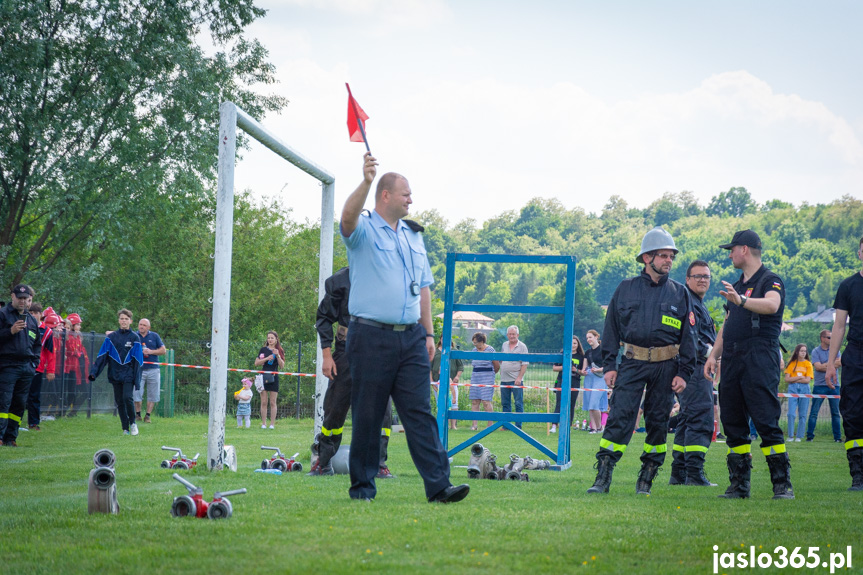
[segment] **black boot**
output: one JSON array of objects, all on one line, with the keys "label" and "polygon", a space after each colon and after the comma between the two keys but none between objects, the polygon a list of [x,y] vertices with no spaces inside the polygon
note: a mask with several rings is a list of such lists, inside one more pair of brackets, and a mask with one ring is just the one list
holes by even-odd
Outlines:
[{"label": "black boot", "polygon": [[660,464],[652,461],[643,461],[641,469],[637,480],[636,489],[636,494],[649,495],[651,490],[653,480],[660,468]]},{"label": "black boot", "polygon": [[687,480],[687,471],[685,461],[685,456],[684,452],[675,450],[673,453],[673,459],[671,467],[671,473],[668,485],[684,485]]},{"label": "black boot", "polygon": [[616,462],[611,454],[598,454],[594,467],[597,471],[597,475],[593,486],[587,490],[587,494],[602,493],[608,493],[612,478],[613,470]]},{"label": "black boot", "polygon": [[794,499],[793,489],[790,480],[790,461],[786,452],[767,456],[767,463],[769,468],[774,494],[773,499]]},{"label": "black boot", "polygon": [[849,463],[849,468],[852,479],[852,485],[847,489],[850,491],[863,491],[863,449],[857,448],[845,452]]},{"label": "black boot", "polygon": [[685,485],[690,486],[705,486],[712,487],[718,485],[709,481],[704,474],[703,470],[705,455],[703,452],[687,452],[686,457],[686,480]]},{"label": "black boot", "polygon": [[730,485],[724,494],[717,497],[732,499],[737,498],[749,498],[750,494],[751,479],[752,459],[751,454],[747,454],[729,453],[727,457],[727,466],[729,474]]},{"label": "black boot", "polygon": [[319,434],[312,446],[313,461],[310,472],[305,475],[310,476],[330,476],[334,475],[334,471],[330,461],[335,454],[337,448],[331,438]]}]

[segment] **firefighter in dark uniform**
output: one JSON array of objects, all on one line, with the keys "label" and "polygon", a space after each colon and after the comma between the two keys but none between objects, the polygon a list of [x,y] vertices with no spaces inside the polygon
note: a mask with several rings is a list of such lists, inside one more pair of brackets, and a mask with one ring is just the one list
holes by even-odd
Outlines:
[{"label": "firefighter in dark uniform", "polygon": [[[611,300],[606,317],[601,349],[605,381],[613,390],[607,427],[604,431],[596,457],[597,477],[588,493],[608,493],[614,467],[624,453],[632,436],[645,387],[644,412],[647,433],[641,458],[642,464],[636,486],[636,493],[649,495],[654,477],[666,457],[668,425],[674,394],[684,390],[695,368],[695,340],[690,319],[690,295],[684,286],[667,277],[677,251],[672,236],[658,226],[644,236],[638,258],[646,265],[640,276],[625,280],[618,286]],[[617,358],[622,345],[623,356],[618,367]]]},{"label": "firefighter in dark uniform", "polygon": [[0,310],[0,445],[15,447],[21,420],[25,410],[30,386],[40,359],[41,343],[39,336],[39,323],[29,312],[34,293],[30,286],[18,284],[11,290],[12,300]]},{"label": "firefighter in dark uniform", "polygon": [[[352,382],[349,363],[345,350],[350,317],[348,306],[350,286],[349,267],[343,267],[325,281],[325,294],[317,310],[316,325],[323,356],[323,373],[329,380],[323,406],[324,414],[321,430],[317,435],[311,451],[317,455],[308,476],[334,475],[331,460],[341,445],[344,424],[350,407]],[[377,478],[394,478],[387,466],[388,443],[392,426],[392,410],[390,402],[385,412],[381,433],[380,463]],[[335,351],[332,351],[333,337],[333,325],[338,323],[335,339]]]},{"label": "firefighter in dark uniform", "polygon": [[736,232],[731,242],[719,247],[730,250],[729,256],[735,268],[742,270],[742,275],[733,285],[724,281],[721,295],[726,298],[726,319],[717,337],[714,348],[704,367],[705,376],[712,379],[716,369],[717,358],[721,357],[722,373],[719,388],[720,415],[728,446],[727,465],[731,484],[721,498],[749,498],[752,461],[750,433],[748,423],[749,416],[762,440],[761,448],[769,467],[775,499],[794,499],[790,476],[790,465],[779,420],[781,410],[777,392],[781,372],[779,339],[785,298],[783,282],[779,277],[761,264],[761,240],[753,230]]},{"label": "firefighter in dark uniform", "polygon": [[714,322],[702,300],[710,287],[711,273],[707,262],[700,260],[694,260],[687,269],[686,286],[693,306],[688,319],[696,334],[696,368],[685,389],[679,396],[681,406],[673,444],[673,459],[669,485],[717,486],[706,478],[703,471],[705,458],[712,439],[713,427],[713,382],[705,377],[703,368],[706,360],[712,350],[716,337]]},{"label": "firefighter in dark uniform", "polygon": [[[846,332],[846,319],[848,322],[848,343],[841,358],[842,368],[842,381],[839,406],[844,428],[846,455],[852,480],[850,491],[863,491],[863,270],[843,280],[838,289],[834,302],[835,316],[825,377],[828,387],[834,389],[838,382],[835,362]],[[858,244],[857,256],[863,262],[863,237]]]}]

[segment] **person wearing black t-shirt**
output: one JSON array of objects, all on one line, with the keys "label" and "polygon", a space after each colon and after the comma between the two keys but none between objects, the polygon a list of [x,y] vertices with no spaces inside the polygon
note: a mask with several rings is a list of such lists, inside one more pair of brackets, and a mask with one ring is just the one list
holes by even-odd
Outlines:
[{"label": "person wearing black t-shirt", "polygon": [[[577,336],[573,336],[572,345],[570,407],[569,425],[572,426],[576,402],[580,385],[581,376],[586,375],[584,350]],[[554,413],[560,413],[562,392],[562,378],[563,370],[562,363],[555,363],[552,368],[557,374],[555,395],[556,399]],[[556,432],[556,428],[557,424],[553,424],[551,430],[552,433]]]},{"label": "person wearing black t-shirt", "polygon": [[785,300],[785,290],[781,278],[761,264],[761,239],[753,230],[736,232],[730,243],[718,247],[730,250],[729,256],[734,267],[742,271],[741,277],[733,285],[723,280],[724,289],[719,292],[727,301],[725,322],[717,336],[714,347],[704,366],[704,375],[712,381],[717,369],[717,359],[721,357],[722,379],[719,388],[720,417],[727,437],[727,464],[731,486],[719,498],[748,498],[750,494],[750,480],[752,463],[750,434],[747,416],[751,418],[762,440],[761,449],[767,460],[774,492],[774,499],[794,499],[790,476],[790,464],[779,420],[781,409],[777,394],[781,370],[779,341]]},{"label": "person wearing black t-shirt", "polygon": [[270,424],[269,429],[274,429],[275,420],[277,415],[277,400],[279,389],[279,372],[285,367],[284,354],[277,331],[268,331],[267,336],[267,345],[261,348],[257,357],[254,362],[255,366],[266,372],[276,372],[262,374],[264,388],[261,392],[261,405],[262,429],[266,428],[267,413],[269,406],[270,418]]},{"label": "person wearing black t-shirt", "polygon": [[[839,407],[845,434],[845,446],[852,482],[851,491],[863,491],[863,270],[843,281],[839,286],[834,303],[835,316],[825,377],[827,386],[833,390],[837,384],[835,361],[845,335],[846,318],[848,321],[848,342],[841,358],[843,373],[843,384],[840,391]],[[863,237],[858,246],[858,258],[863,262]]]}]

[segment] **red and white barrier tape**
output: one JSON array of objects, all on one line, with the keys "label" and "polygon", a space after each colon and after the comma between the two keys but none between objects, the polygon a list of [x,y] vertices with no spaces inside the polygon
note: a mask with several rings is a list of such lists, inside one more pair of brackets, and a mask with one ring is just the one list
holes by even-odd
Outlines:
[{"label": "red and white barrier tape", "polygon": [[[250,373],[265,373],[286,375],[290,376],[315,377],[315,374],[292,372],[278,372],[258,370],[231,368],[227,368],[227,371]],[[144,364],[169,366],[196,369],[211,369],[210,366],[191,365],[160,362],[146,362],[145,360]]]}]

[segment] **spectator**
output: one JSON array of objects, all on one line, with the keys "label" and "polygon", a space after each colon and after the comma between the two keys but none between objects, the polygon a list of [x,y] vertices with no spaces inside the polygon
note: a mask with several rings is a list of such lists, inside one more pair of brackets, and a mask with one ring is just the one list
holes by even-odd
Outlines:
[{"label": "spectator", "polygon": [[[575,405],[577,400],[581,377],[587,373],[585,366],[585,353],[581,343],[578,337],[574,335],[572,341],[571,375],[570,402],[570,410],[569,425],[572,426],[574,417]],[[557,373],[555,394],[556,398],[554,413],[560,413],[562,392],[562,383],[563,363],[555,363],[552,368]],[[551,427],[551,433],[557,433],[557,423],[553,423]]]},{"label": "spectator", "polygon": [[[459,380],[464,368],[464,362],[460,359],[450,359],[450,367],[449,374],[451,395],[451,401],[447,407],[453,406],[458,410],[458,386]],[[442,336],[438,340],[435,355],[431,365],[431,385],[435,392],[436,398],[439,387],[439,382],[441,371],[442,347]],[[450,429],[457,430],[456,420],[450,418],[449,423]],[[451,349],[456,349],[455,341],[451,341]],[[448,395],[448,403],[450,399]]]},{"label": "spectator", "polygon": [[11,291],[11,302],[0,310],[0,445],[16,447],[19,427],[26,405],[30,385],[40,359],[41,349],[41,338],[39,338],[39,323],[29,312],[34,293],[31,287],[23,284],[17,284]]},{"label": "spectator", "polygon": [[[256,367],[261,367],[264,372],[277,372],[284,368],[284,351],[281,346],[278,333],[270,330],[267,334],[267,345],[261,348],[254,363]],[[261,404],[262,430],[267,428],[266,421],[269,406],[270,420],[269,429],[273,429],[277,414],[277,400],[279,389],[279,373],[263,373],[264,389],[261,393]]]},{"label": "spectator", "polygon": [[70,313],[66,319],[68,324],[71,328],[67,336],[65,354],[65,373],[74,373],[74,385],[71,378],[67,379],[70,392],[70,399],[69,404],[71,409],[67,417],[75,417],[86,398],[86,394],[81,386],[89,370],[89,359],[82,339],[82,319],[78,313]]},{"label": "spectator", "polygon": [[[469,394],[472,411],[485,411],[489,412],[493,411],[492,403],[494,388],[495,375],[500,369],[500,362],[493,360],[481,360],[473,359],[472,364],[471,388]],[[476,331],[472,338],[476,351],[487,353],[495,353],[494,347],[487,345],[485,334]],[[476,432],[478,422],[474,420],[471,430]],[[477,387],[477,385],[485,385],[489,387]],[[489,420],[488,427],[493,423]]]},{"label": "spectator", "polygon": [[142,343],[142,351],[145,363],[142,368],[141,388],[134,392],[135,409],[137,418],[141,418],[141,409],[145,387],[147,395],[147,408],[143,419],[144,423],[151,423],[151,415],[155,406],[160,400],[160,371],[159,366],[152,362],[158,361],[158,356],[166,354],[166,349],[158,333],[151,330],[151,322],[143,317],[138,324],[138,334]]},{"label": "spectator", "polygon": [[[516,387],[523,387],[523,379],[529,362],[521,360],[509,361],[500,361],[501,396],[502,412],[512,412],[512,401],[514,397],[515,413],[523,413],[523,389],[516,389]],[[507,328],[507,340],[502,345],[501,352],[509,353],[528,354],[528,349],[524,343],[519,340],[519,327],[512,325]],[[521,429],[521,421],[515,424]]]},{"label": "spectator", "polygon": [[[827,384],[825,376],[829,354],[829,348],[832,335],[830,330],[825,329],[820,332],[820,345],[815,347],[811,355],[814,371],[814,384],[812,392],[815,395],[840,395],[841,389],[839,382],[839,369],[841,365],[841,352],[837,351],[837,356],[834,362],[837,383],[832,390]],[[831,423],[834,442],[838,443],[842,442],[839,407],[839,398],[827,399],[831,415]],[[806,441],[813,441],[818,414],[824,399],[816,397],[812,399],[807,428]]]},{"label": "spectator", "polygon": [[29,431],[40,431],[41,414],[40,412],[41,388],[43,376],[50,381],[54,381],[55,375],[54,340],[53,329],[61,320],[55,313],[43,314],[39,304],[33,303],[30,308],[30,313],[38,320],[42,320],[39,329],[39,336],[42,346],[39,362],[34,376],[31,382],[27,400],[28,424]]},{"label": "spectator", "polygon": [[[788,394],[810,394],[809,382],[813,379],[813,367],[809,358],[806,344],[798,344],[792,354],[785,371],[785,380],[788,385]],[[804,433],[803,428],[804,419],[807,415],[809,404],[809,397],[788,397],[788,442],[801,442]]]},{"label": "spectator", "polygon": [[586,340],[589,346],[585,354],[585,363],[587,370],[584,383],[585,390],[602,390],[600,391],[585,391],[583,398],[583,409],[588,411],[590,433],[599,433],[603,431],[602,414],[608,410],[608,388],[603,377],[600,334],[595,330],[589,330],[586,335]]},{"label": "spectator", "polygon": [[118,311],[119,330],[110,333],[104,341],[90,371],[89,381],[94,381],[105,367],[108,366],[108,379],[114,389],[114,398],[119,414],[124,435],[136,436],[139,432],[136,422],[133,398],[134,389],[140,387],[141,372],[143,357],[140,339],[130,328],[132,321],[132,312],[125,308]]},{"label": "spectator", "polygon": [[244,422],[246,429],[250,428],[251,406],[251,400],[253,396],[251,389],[253,381],[247,378],[242,379],[242,388],[233,394],[238,403],[236,415],[237,419],[237,429],[242,428]]}]

